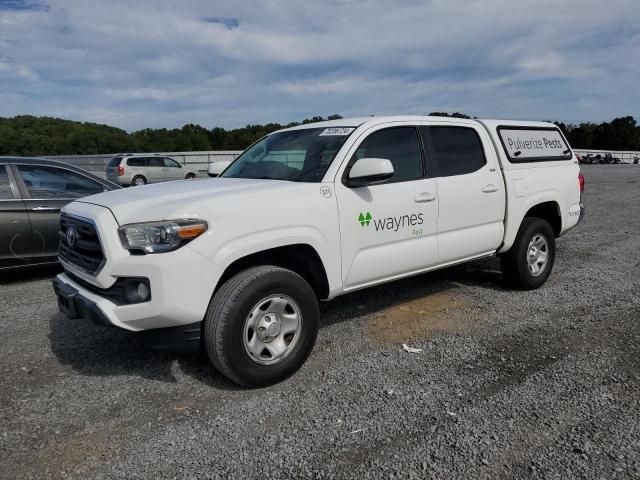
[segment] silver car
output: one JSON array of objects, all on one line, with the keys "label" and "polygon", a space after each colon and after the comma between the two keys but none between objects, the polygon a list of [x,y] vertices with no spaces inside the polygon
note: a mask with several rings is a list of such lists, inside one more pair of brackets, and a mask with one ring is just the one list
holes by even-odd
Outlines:
[{"label": "silver car", "polygon": [[110,160],[106,168],[106,179],[124,186],[134,185],[139,186],[149,183],[155,183],[167,181],[186,179],[193,179],[198,177],[198,170],[187,168],[171,158],[158,155],[118,155]]}]

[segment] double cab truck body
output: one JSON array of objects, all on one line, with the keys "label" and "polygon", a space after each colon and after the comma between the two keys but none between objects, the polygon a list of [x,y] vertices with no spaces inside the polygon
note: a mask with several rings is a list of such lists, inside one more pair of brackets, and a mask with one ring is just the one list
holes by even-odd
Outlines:
[{"label": "double cab truck body", "polygon": [[252,145],[216,179],[161,184],[94,195],[69,204],[62,212],[60,260],[66,270],[53,281],[61,310],[70,317],[81,317],[141,334],[159,348],[204,348],[215,367],[235,382],[248,386],[267,385],[288,377],[304,363],[315,342],[319,315],[318,302],[358,289],[492,255],[499,255],[506,282],[525,290],[541,286],[551,273],[555,255],[555,239],[576,225],[582,214],[581,193],[583,184],[576,158],[557,126],[547,123],[409,116],[344,119],[305,125],[274,132]]}]

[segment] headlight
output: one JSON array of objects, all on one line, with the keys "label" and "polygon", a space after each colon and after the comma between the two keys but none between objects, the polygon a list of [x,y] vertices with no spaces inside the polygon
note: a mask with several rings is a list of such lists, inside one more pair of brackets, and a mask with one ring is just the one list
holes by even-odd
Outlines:
[{"label": "headlight", "polygon": [[207,230],[208,226],[205,221],[197,220],[176,220],[172,221],[151,222],[125,225],[118,229],[119,235],[124,248],[135,251],[140,251],[146,253],[161,253],[175,250],[202,234]]}]

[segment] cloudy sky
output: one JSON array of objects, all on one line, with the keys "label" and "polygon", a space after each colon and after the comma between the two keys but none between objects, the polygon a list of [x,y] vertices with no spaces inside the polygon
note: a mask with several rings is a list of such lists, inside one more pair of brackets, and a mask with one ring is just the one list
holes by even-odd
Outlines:
[{"label": "cloudy sky", "polygon": [[253,1],[223,0],[0,0],[0,117],[22,114],[44,115],[111,124],[130,130],[148,127],[174,127],[189,123],[228,127],[272,121],[289,122],[311,116],[337,113],[347,116],[462,111],[474,116],[531,119],[555,119],[572,122],[609,120],[626,114],[640,118],[640,0],[328,0],[324,1],[276,0]]}]

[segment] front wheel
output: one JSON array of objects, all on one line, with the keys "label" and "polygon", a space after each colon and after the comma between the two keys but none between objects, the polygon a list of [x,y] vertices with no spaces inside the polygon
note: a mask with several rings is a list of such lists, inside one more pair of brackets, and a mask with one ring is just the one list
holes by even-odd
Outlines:
[{"label": "front wheel", "polygon": [[302,366],[312,350],[317,334],[319,319],[318,301],[313,290],[305,280],[294,272],[275,266],[258,266],[240,272],[225,283],[212,298],[205,317],[204,326],[204,343],[208,356],[218,371],[237,383],[249,387],[258,387],[274,384],[290,376]]},{"label": "front wheel", "polygon": [[196,175],[192,173],[188,173],[185,177],[186,180],[192,180],[196,178]]},{"label": "front wheel", "polygon": [[507,285],[527,290],[539,288],[546,282],[552,270],[555,259],[555,237],[552,227],[546,220],[535,217],[525,217],[512,247],[508,252],[501,256],[501,265],[504,278]]}]

